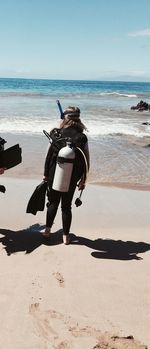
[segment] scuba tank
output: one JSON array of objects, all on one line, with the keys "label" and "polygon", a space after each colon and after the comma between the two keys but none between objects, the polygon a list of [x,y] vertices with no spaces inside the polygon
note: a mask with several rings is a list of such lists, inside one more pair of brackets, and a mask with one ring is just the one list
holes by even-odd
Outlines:
[{"label": "scuba tank", "polygon": [[52,189],[62,192],[68,192],[71,178],[75,156],[75,152],[72,146],[71,142],[67,141],[65,146],[61,148],[58,154],[56,162],[56,167],[53,182]]},{"label": "scuba tank", "polygon": [[[70,184],[72,173],[75,157],[75,151],[78,150],[81,154],[84,160],[85,166],[85,171],[84,176],[86,181],[87,176],[88,172],[88,166],[87,162],[86,157],[82,149],[72,144],[72,139],[69,137],[61,137],[61,135],[57,129],[52,130],[54,132],[49,134],[47,131],[43,130],[43,132],[49,140],[50,142],[53,146],[56,152],[59,147],[60,142],[62,146],[56,156],[56,165],[53,180],[52,189],[62,192],[68,192]],[[80,199],[83,191],[83,189],[80,194],[79,198],[77,198],[75,203],[77,207],[81,205],[82,203]],[[66,144],[65,146],[63,145]]]}]

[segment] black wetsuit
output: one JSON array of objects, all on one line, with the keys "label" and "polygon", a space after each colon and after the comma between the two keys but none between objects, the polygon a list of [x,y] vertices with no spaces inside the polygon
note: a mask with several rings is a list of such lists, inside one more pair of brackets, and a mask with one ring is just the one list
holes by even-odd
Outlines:
[{"label": "black wetsuit", "polygon": [[[4,144],[7,142],[2,138],[0,137],[0,168],[3,168],[4,166],[3,158]],[[0,185],[0,192],[5,193],[6,190],[4,185]]]},{"label": "black wetsuit", "polygon": [[[74,162],[72,175],[68,192],[60,192],[52,189],[52,185],[55,171],[57,154],[59,150],[55,148],[55,145],[59,145],[59,141],[55,143],[53,148],[53,142],[48,151],[45,163],[44,175],[48,178],[48,189],[47,194],[49,202],[48,203],[47,213],[46,220],[46,227],[50,228],[53,224],[58,208],[60,201],[61,201],[62,216],[63,234],[69,234],[72,218],[71,206],[74,193],[78,182],[85,171],[85,162],[83,156],[79,150],[76,150],[75,162]],[[76,147],[79,147],[83,152],[85,146],[87,142],[87,136],[81,132],[77,129],[73,127],[68,127],[70,128],[57,129],[63,139],[64,138],[68,137],[72,140]]]}]

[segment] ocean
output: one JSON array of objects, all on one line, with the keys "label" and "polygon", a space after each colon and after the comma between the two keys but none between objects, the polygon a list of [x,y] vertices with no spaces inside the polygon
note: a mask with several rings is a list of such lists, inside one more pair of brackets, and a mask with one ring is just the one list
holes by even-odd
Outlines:
[{"label": "ocean", "polygon": [[7,140],[6,148],[18,142],[22,148],[22,164],[13,169],[7,171],[6,176],[13,176],[16,170],[18,176],[34,177],[38,177],[42,176],[44,159],[49,143],[42,130],[48,131],[54,127],[58,127],[60,122],[60,116],[56,100],[59,100],[64,110],[68,105],[78,106],[81,111],[81,118],[88,130],[86,133],[88,138],[90,151],[91,166],[88,178],[89,183],[127,187],[134,189],[150,190],[150,125],[142,123],[150,123],[150,111],[139,112],[136,110],[131,110],[131,105],[136,105],[141,99],[150,104],[150,83],[135,82],[60,80],[56,80],[0,78],[0,136]]}]

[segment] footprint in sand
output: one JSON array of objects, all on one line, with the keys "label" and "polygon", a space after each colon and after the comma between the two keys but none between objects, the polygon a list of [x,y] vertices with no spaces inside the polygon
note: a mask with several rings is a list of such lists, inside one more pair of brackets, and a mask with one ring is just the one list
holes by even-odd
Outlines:
[{"label": "footprint in sand", "polygon": [[64,287],[65,285],[64,284],[64,280],[63,275],[59,272],[55,272],[57,273],[53,273],[53,274],[58,281],[60,286],[60,287]]},{"label": "footprint in sand", "polygon": [[107,332],[104,333],[99,330],[89,326],[80,327],[78,323],[71,318],[70,316],[66,316],[61,313],[51,309],[45,311],[40,308],[40,303],[35,303],[30,305],[29,310],[30,315],[34,318],[34,325],[37,335],[46,340],[48,346],[50,342],[54,349],[72,349],[77,347],[76,344],[78,344],[80,348],[95,349],[110,349],[115,348],[120,349],[124,348],[129,349],[148,349],[147,347],[134,339],[132,335],[126,337],[114,336],[111,333]]},{"label": "footprint in sand", "polygon": [[38,335],[46,339],[48,339],[52,336],[56,336],[57,338],[57,333],[53,328],[50,323],[48,316],[42,312],[40,311],[40,307],[39,303],[33,303],[35,304],[31,304],[29,308],[29,313],[33,316],[34,320],[35,328]]},{"label": "footprint in sand", "polygon": [[133,336],[122,337],[116,336],[111,336],[107,334],[104,337],[104,335],[99,339],[99,343],[91,349],[116,349],[114,348],[121,349],[123,348],[128,349],[148,349],[147,346],[143,345],[138,342],[134,340]]},{"label": "footprint in sand", "polygon": [[70,346],[67,345],[69,344],[65,341],[64,341],[60,343],[56,346],[55,345],[55,349],[70,349]]}]

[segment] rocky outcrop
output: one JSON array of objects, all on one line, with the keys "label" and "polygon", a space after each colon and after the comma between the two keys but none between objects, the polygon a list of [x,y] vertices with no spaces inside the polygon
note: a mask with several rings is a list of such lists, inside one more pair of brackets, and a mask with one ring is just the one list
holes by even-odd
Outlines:
[{"label": "rocky outcrop", "polygon": [[150,122],[143,122],[142,125],[146,125],[150,126]]},{"label": "rocky outcrop", "polygon": [[148,103],[143,101],[142,99],[136,106],[131,106],[131,110],[145,111],[149,111],[148,110],[150,111],[150,103],[149,105]]}]

